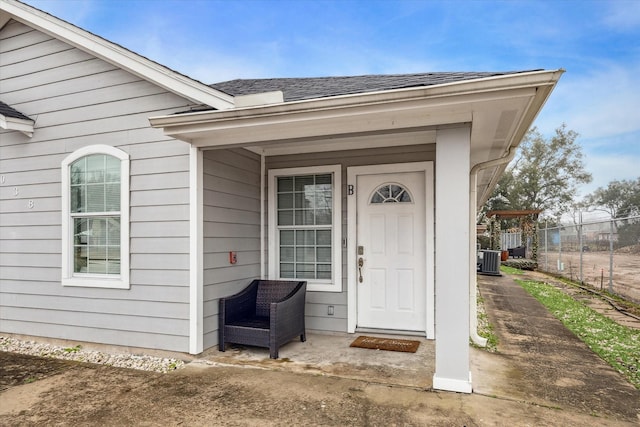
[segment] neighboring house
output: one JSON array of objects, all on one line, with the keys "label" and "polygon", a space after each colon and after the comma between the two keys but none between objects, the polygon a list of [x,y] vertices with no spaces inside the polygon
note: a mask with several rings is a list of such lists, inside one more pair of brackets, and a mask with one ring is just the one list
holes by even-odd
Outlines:
[{"label": "neighboring house", "polygon": [[0,0],[0,215],[0,332],[194,353],[216,346],[218,298],[237,292],[258,277],[308,280],[306,315],[308,329],[339,332],[386,331],[421,335],[436,341],[434,388],[471,393],[469,335],[475,340],[475,209],[487,198],[517,146],[561,76],[562,70],[495,73],[438,73],[328,78],[238,80],[207,86],[43,12],[13,0]]}]

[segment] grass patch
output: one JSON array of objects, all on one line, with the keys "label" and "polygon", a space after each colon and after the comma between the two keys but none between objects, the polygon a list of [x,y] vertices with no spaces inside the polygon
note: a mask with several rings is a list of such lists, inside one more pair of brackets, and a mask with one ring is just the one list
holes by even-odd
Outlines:
[{"label": "grass patch", "polygon": [[71,347],[65,348],[62,350],[66,353],[76,353],[80,351],[81,349],[81,345],[76,345],[75,347]]},{"label": "grass patch", "polygon": [[512,267],[505,265],[501,265],[500,268],[501,271],[506,274],[520,275],[524,274],[524,271],[520,269]]},{"label": "grass patch", "polygon": [[640,305],[621,296],[614,293],[610,293],[607,289],[600,290],[587,284],[583,284],[560,275],[544,273],[567,285],[577,288],[586,288],[591,289],[601,296],[604,300],[609,299],[614,301],[617,306],[636,316],[640,316]]},{"label": "grass patch", "polygon": [[[487,345],[483,349],[489,352],[497,352],[498,338],[494,331],[493,325],[490,322],[484,308],[484,300],[478,291],[477,298],[477,308],[478,330],[478,334],[479,336],[487,339]],[[478,347],[470,340],[471,345]]]},{"label": "grass patch", "polygon": [[563,292],[550,285],[535,281],[516,280],[516,282],[539,301],[570,330],[584,342],[593,351],[631,382],[636,388],[640,389],[640,331],[623,326],[585,306]]}]

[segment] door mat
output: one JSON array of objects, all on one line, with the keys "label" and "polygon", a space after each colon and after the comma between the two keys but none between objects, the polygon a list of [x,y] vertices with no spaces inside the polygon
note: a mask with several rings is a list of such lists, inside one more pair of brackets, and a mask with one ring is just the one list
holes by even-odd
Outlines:
[{"label": "door mat", "polygon": [[358,336],[350,345],[350,347],[364,348],[371,349],[415,353],[420,345],[420,341],[411,340],[382,338],[365,336]]}]

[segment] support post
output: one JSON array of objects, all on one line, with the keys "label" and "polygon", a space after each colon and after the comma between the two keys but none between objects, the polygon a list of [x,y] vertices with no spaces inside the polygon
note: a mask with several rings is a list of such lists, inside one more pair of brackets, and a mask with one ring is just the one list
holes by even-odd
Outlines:
[{"label": "support post", "polygon": [[436,137],[436,278],[436,295],[435,372],[432,385],[436,389],[468,393],[472,391],[469,344],[469,271],[470,265],[469,236],[469,183],[470,161],[470,126],[438,130]]},{"label": "support post", "polygon": [[545,219],[545,271],[547,272],[549,271],[548,260],[548,255],[549,257],[548,250],[548,223]]},{"label": "support post", "polygon": [[562,266],[562,233],[561,235],[562,227],[558,225],[558,242],[559,240],[558,247],[558,255],[557,270],[559,274],[562,274],[563,269]]},{"label": "support post", "polygon": [[610,227],[609,240],[610,245],[609,274],[609,292],[613,294],[613,265],[614,249],[613,245],[614,223],[614,219],[612,218],[610,223]]},{"label": "support post", "polygon": [[579,263],[580,261],[579,270],[579,276],[580,284],[584,284],[583,277],[583,234],[582,215],[582,211],[580,211],[579,214],[579,225],[578,229],[579,237],[579,246],[580,254]]},{"label": "support post", "polygon": [[203,350],[203,329],[203,251],[203,192],[203,152],[196,147],[190,146],[190,167],[189,173],[190,187],[190,200],[189,204],[190,218],[190,250],[189,319],[189,354],[200,354]]}]

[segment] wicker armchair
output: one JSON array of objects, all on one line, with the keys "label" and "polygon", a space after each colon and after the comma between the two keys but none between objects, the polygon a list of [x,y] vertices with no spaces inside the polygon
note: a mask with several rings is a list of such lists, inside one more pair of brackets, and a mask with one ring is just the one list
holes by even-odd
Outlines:
[{"label": "wicker armchair", "polygon": [[299,335],[302,342],[306,341],[304,310],[305,310],[306,281],[292,281],[254,280],[247,288],[235,295],[219,299],[219,351],[225,351],[225,343],[234,343],[269,348],[271,358],[278,359],[278,348]]},{"label": "wicker armchair", "polygon": [[512,248],[508,249],[508,253],[510,257],[517,258],[515,257],[521,258],[525,258],[526,256],[526,247],[524,246],[518,246],[520,247]]}]

